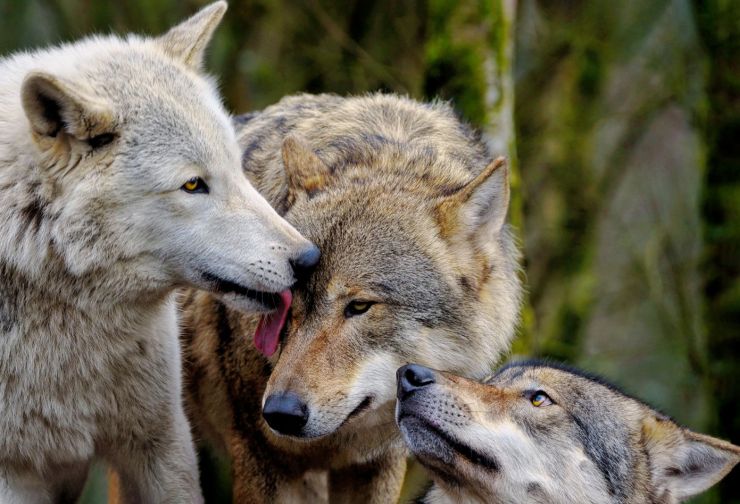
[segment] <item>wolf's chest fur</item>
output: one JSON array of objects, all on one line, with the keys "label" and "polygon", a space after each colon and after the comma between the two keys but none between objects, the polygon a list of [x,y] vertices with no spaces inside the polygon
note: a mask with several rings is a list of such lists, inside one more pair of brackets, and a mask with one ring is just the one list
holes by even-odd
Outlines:
[{"label": "wolf's chest fur", "polygon": [[[63,280],[63,275],[48,274],[42,288],[19,275],[11,275],[8,265],[0,265],[4,282],[0,287],[0,321],[0,404],[4,410],[0,416],[0,466],[21,471],[28,467],[14,467],[20,461],[36,470],[48,471],[56,465],[87,460],[94,454],[97,446],[112,442],[123,425],[134,418],[140,417],[157,402],[152,400],[164,382],[177,373],[178,354],[173,335],[177,333],[173,304],[164,299],[152,304],[111,305],[99,310],[95,305],[80,306],[82,300],[74,294],[74,281],[65,286],[53,282]],[[151,420],[156,422],[156,411],[150,411]],[[137,429],[135,421],[126,428]],[[167,390],[159,390],[159,394],[172,393]],[[65,299],[58,294],[67,292]]]}]

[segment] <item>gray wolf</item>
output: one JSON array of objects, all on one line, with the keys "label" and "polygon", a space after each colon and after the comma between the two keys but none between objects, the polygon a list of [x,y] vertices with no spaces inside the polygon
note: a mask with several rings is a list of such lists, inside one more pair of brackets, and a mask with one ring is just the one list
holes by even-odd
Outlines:
[{"label": "gray wolf", "polygon": [[221,104],[213,81],[202,72],[203,52],[227,5],[219,1],[158,38],[106,36],[0,58],[0,503],[73,502],[82,488],[91,459],[101,457],[121,473],[124,495],[131,503],[194,502],[201,500],[194,449],[181,398],[181,369],[174,289],[193,285],[216,292],[235,307],[266,312],[280,305],[294,279],[293,265],[315,262],[317,249],[281,218],[246,180],[240,169],[240,155],[231,121]]},{"label": "gray wolf", "polygon": [[[289,97],[259,113],[236,119],[243,166],[251,182],[292,225],[322,249],[317,270],[297,282],[290,313],[261,320],[230,309],[211,295],[190,291],[183,303],[183,339],[189,410],[199,434],[224,450],[232,460],[235,502],[316,502],[328,496],[334,501],[391,502],[398,499],[407,455],[393,421],[396,368],[411,360],[481,379],[509,347],[517,320],[521,292],[517,250],[505,219],[509,200],[507,168],[501,159],[495,161],[482,141],[443,103],[422,103],[398,96],[377,94],[359,97],[301,95]],[[244,342],[254,335],[257,348]]]},{"label": "gray wolf", "polygon": [[482,383],[412,364],[399,368],[396,416],[399,427],[409,448],[432,475],[435,485],[421,503],[470,502],[513,504],[532,503],[565,504],[671,504],[681,502],[705,490],[723,478],[740,460],[740,447],[684,428],[644,403],[626,395],[602,380],[579,371],[553,363],[530,361],[509,364]]}]

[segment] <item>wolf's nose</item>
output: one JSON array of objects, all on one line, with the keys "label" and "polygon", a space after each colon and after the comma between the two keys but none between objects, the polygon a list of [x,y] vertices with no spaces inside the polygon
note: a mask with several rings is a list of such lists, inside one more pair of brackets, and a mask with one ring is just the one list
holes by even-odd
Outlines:
[{"label": "wolf's nose", "polygon": [[315,244],[310,244],[310,246],[303,250],[295,259],[291,260],[291,264],[296,278],[299,279],[304,276],[314,268],[318,264],[320,257],[320,250]]},{"label": "wolf's nose", "polygon": [[397,374],[397,397],[402,398],[406,395],[419,389],[435,383],[435,372],[429,368],[416,364],[408,364],[398,369]]},{"label": "wolf's nose", "polygon": [[269,426],[276,431],[282,434],[295,436],[299,434],[308,421],[308,407],[295,394],[289,393],[276,393],[270,395],[266,400],[262,411],[263,417]]}]

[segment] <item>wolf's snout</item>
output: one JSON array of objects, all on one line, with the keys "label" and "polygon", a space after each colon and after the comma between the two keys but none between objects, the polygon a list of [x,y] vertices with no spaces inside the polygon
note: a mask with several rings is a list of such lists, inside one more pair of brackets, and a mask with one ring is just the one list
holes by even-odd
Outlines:
[{"label": "wolf's snout", "polygon": [[320,257],[320,250],[315,244],[311,244],[303,250],[296,258],[291,260],[290,263],[293,269],[294,276],[299,280],[306,276],[318,264]]},{"label": "wolf's snout", "polygon": [[308,420],[308,406],[293,393],[275,393],[268,396],[263,407],[263,417],[269,426],[276,431],[282,434],[287,435],[298,436]]},{"label": "wolf's snout", "polygon": [[428,368],[415,364],[408,364],[398,369],[397,374],[397,397],[400,399],[417,390],[435,383],[435,372]]}]

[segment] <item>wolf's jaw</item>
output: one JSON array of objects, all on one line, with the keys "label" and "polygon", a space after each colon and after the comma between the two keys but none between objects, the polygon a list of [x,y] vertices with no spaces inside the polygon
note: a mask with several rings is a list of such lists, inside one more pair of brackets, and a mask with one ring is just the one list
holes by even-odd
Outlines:
[{"label": "wolf's jaw", "polygon": [[[464,458],[474,465],[480,466],[497,473],[500,469],[498,462],[455,438],[444,430],[420,415],[401,411],[397,419],[398,426],[401,426],[404,419],[409,419],[418,424],[425,433],[433,436],[443,443],[450,449]],[[404,437],[410,447],[414,444],[408,439],[408,435],[403,428],[402,430]]]},{"label": "wolf's jaw", "polygon": [[203,271],[199,274],[207,284],[211,291],[220,294],[227,295],[231,294],[237,297],[243,297],[248,299],[258,305],[262,306],[266,312],[275,310],[280,304],[281,300],[281,294],[272,292],[260,291],[246,287],[222,278],[214,274]]}]

